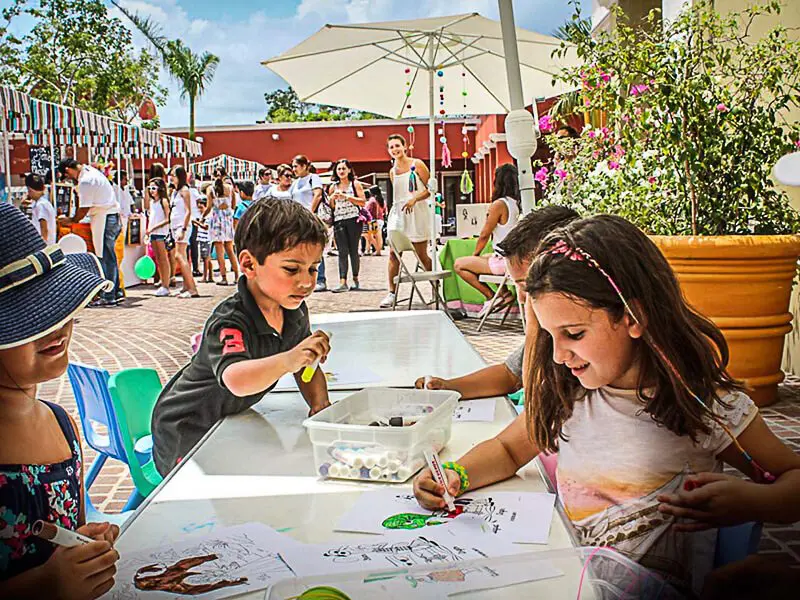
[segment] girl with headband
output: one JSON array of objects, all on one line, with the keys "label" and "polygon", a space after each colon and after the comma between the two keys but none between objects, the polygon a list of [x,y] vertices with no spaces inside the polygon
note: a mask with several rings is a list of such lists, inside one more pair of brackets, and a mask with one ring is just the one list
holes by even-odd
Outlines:
[{"label": "girl with headband", "polygon": [[[672,269],[652,241],[636,227],[620,217],[603,215],[572,222],[544,239],[531,266],[526,283],[529,306],[540,328],[528,332],[525,377],[526,411],[494,439],[481,443],[446,470],[451,492],[461,493],[509,478],[541,452],[558,453],[556,477],[559,497],[582,546],[609,546],[663,575],[678,591],[696,594],[712,567],[717,527],[753,521],[790,523],[800,518],[800,458],[770,431],[740,383],[727,374],[728,348],[720,329],[686,303]],[[423,507],[443,507],[442,492],[426,470],[415,479],[414,492]],[[737,468],[752,480],[722,474],[723,462]]]}]

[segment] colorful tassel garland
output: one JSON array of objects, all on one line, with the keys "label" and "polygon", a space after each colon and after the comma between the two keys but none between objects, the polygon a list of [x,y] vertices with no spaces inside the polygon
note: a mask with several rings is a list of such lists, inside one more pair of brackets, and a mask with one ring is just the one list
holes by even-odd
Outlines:
[{"label": "colorful tassel garland", "polygon": [[442,166],[444,168],[450,168],[452,165],[452,159],[450,150],[445,140],[442,146],[442,156],[441,154]]},{"label": "colorful tassel garland", "polygon": [[462,174],[460,185],[460,190],[462,194],[467,195],[471,194],[474,190],[474,186],[469,174],[468,170],[465,169]]},{"label": "colorful tassel garland", "polygon": [[417,177],[415,172],[416,168],[413,164],[410,169],[408,188],[409,193],[413,193],[417,191]]}]

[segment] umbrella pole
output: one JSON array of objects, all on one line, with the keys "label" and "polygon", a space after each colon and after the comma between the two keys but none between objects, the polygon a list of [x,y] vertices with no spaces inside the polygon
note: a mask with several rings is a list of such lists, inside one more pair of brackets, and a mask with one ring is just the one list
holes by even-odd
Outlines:
[{"label": "umbrella pole", "polygon": [[516,159],[517,164],[523,214],[531,212],[535,204],[534,184],[531,161],[537,147],[534,118],[524,107],[524,101],[512,0],[498,0],[499,10],[511,109],[505,121],[508,151]]},{"label": "umbrella pole", "polygon": [[436,170],[435,122],[434,109],[434,73],[435,67],[434,63],[435,57],[435,37],[431,35],[429,43],[429,66],[428,70],[429,90],[429,157],[430,161],[428,187],[432,209],[430,227],[432,252],[431,250],[432,270],[438,270],[437,257],[437,253],[435,207],[437,187]]}]

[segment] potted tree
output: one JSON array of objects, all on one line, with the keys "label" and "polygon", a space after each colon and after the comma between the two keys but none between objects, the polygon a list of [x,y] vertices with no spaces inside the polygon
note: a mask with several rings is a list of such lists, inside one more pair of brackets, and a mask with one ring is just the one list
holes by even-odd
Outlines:
[{"label": "potted tree", "polygon": [[613,33],[574,40],[585,66],[563,73],[563,78],[579,87],[580,110],[603,112],[605,127],[586,126],[578,139],[557,137],[553,132],[553,118],[547,115],[539,125],[556,155],[554,163],[537,169],[535,178],[543,185],[545,202],[570,205],[584,213],[612,213],[626,217],[652,236],[675,270],[688,300],[722,329],[731,348],[730,372],[747,383],[755,401],[763,406],[775,400],[778,383],[784,378],[780,368],[785,334],[791,330],[790,295],[800,249],[800,219],[784,194],[774,186],[769,172],[777,160],[799,144],[800,126],[785,121],[786,109],[800,104],[800,43],[790,40],[785,29],[779,26],[753,40],[753,24],[763,16],[781,11],[778,2],[723,16],[704,2],[697,2],[663,27],[655,10],[637,28],[626,24],[622,11],[617,12],[617,26]]}]

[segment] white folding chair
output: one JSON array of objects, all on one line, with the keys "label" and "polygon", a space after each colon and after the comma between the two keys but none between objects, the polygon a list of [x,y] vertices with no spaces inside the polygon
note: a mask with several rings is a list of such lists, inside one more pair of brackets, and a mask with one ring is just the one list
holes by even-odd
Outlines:
[{"label": "white folding chair", "polygon": [[[505,304],[500,302],[504,288],[508,287],[509,289],[514,285],[508,273],[504,275],[499,275],[483,274],[479,275],[479,281],[483,283],[489,283],[497,285],[497,289],[492,299],[488,308],[484,312],[476,331],[480,332],[489,315],[505,309],[500,325],[503,325],[512,307],[512,301]],[[524,312],[524,308],[519,301],[519,295],[517,294],[517,302],[522,320],[523,330],[525,329]]]},{"label": "white folding chair", "polygon": [[[438,311],[440,304],[445,313],[452,320],[441,292],[440,282],[451,275],[451,270],[438,270],[426,271],[412,243],[404,233],[392,229],[388,234],[388,242],[391,249],[399,261],[399,273],[394,279],[394,299],[391,310],[395,310],[398,303],[408,301],[408,309],[411,310],[415,292],[421,301],[428,305],[418,287],[416,283],[429,282],[433,293],[433,303]],[[411,292],[408,299],[397,300],[400,283],[411,283]],[[416,264],[414,271],[410,270],[403,260],[403,254],[411,251]]]}]

